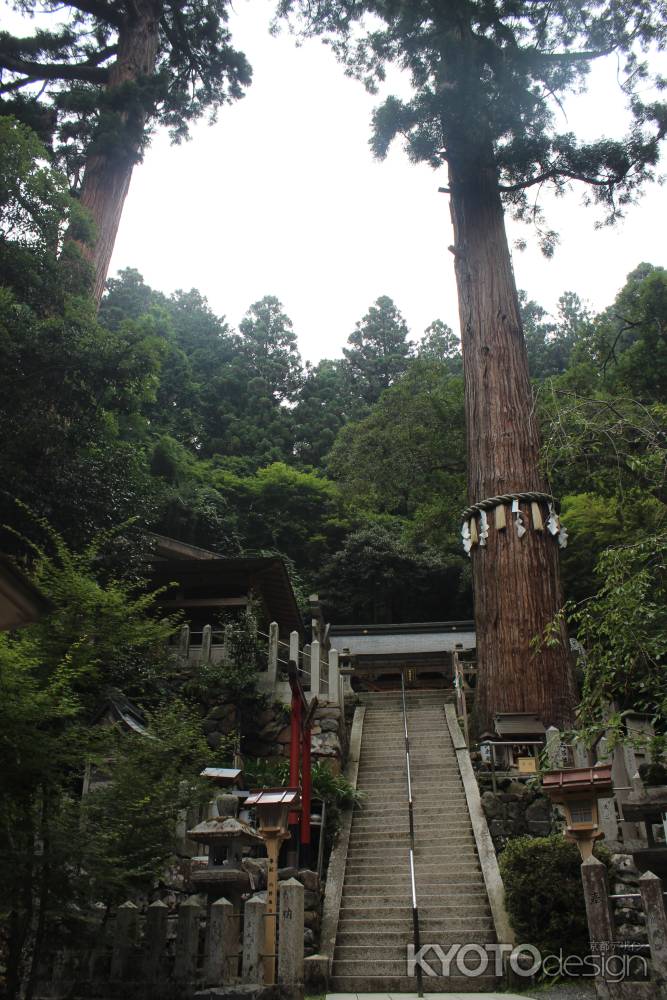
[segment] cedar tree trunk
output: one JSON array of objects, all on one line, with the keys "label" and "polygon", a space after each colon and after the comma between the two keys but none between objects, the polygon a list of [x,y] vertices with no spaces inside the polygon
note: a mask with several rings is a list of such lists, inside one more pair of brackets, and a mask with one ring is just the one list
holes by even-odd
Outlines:
[{"label": "cedar tree trunk", "polygon": [[[101,300],[118,229],[135,162],[138,157],[147,117],[146,111],[135,108],[123,112],[122,119],[125,134],[119,148],[98,151],[92,150],[86,162],[80,198],[81,202],[90,212],[97,228],[94,245],[81,247],[94,269],[93,297],[98,304]],[[150,0],[139,0],[132,6],[133,12],[119,31],[117,59],[111,67],[108,88],[109,92],[155,72],[159,39],[159,19],[161,4]]]},{"label": "cedar tree trunk", "polygon": [[[449,166],[455,261],[464,365],[469,502],[473,503],[504,493],[534,490],[548,492],[539,467],[540,442],[528,369],[528,362],[495,168],[467,159],[464,166],[450,159]],[[489,532],[486,546],[473,545],[472,559],[478,665],[475,716],[479,731],[490,730],[494,712],[536,712],[547,725],[569,725],[573,720],[575,693],[569,647],[564,627],[556,645],[535,650],[531,644],[562,607],[557,541],[546,531],[533,531],[529,504],[522,504],[526,534],[519,540],[507,506],[507,529],[495,531],[493,511],[488,513]]]}]

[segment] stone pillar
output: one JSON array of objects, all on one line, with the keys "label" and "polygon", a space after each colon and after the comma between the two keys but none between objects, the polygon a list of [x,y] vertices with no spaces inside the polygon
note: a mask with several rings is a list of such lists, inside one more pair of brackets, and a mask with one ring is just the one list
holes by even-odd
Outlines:
[{"label": "stone pillar", "polygon": [[310,647],[310,692],[313,697],[320,697],[320,671],[321,667],[320,656],[320,643],[317,641],[313,641]]},{"label": "stone pillar", "polygon": [[212,629],[211,625],[205,625],[202,630],[201,663],[209,663],[211,658],[212,634]]},{"label": "stone pillar", "polygon": [[604,835],[605,841],[611,844],[617,844],[619,839],[618,826],[618,819],[616,809],[615,797],[606,797],[598,799],[598,806],[599,828]]},{"label": "stone pillar", "polygon": [[198,963],[200,918],[203,910],[196,899],[191,897],[179,906],[178,915],[174,969],[174,978],[182,982],[193,982],[197,979]]},{"label": "stone pillar", "polygon": [[189,655],[190,637],[190,626],[186,624],[181,627],[179,635],[178,653],[180,657],[187,659]]},{"label": "stone pillar", "polygon": [[146,913],[146,923],[144,945],[144,966],[146,979],[150,982],[162,978],[164,967],[167,933],[168,906],[163,902],[158,900],[148,906]]},{"label": "stone pillar", "polygon": [[299,664],[299,634],[297,630],[290,632],[289,649],[289,660],[295,662],[298,668]]},{"label": "stone pillar", "polygon": [[268,679],[271,686],[275,686],[277,680],[278,668],[279,636],[279,628],[277,622],[271,622],[269,626],[268,657]]},{"label": "stone pillar", "polygon": [[238,946],[238,916],[234,912],[233,904],[222,896],[210,906],[209,912],[206,941],[205,983],[209,986],[217,986],[228,985],[237,978]]},{"label": "stone pillar", "polygon": [[262,982],[262,962],[261,958],[264,935],[264,916],[266,909],[266,902],[258,897],[254,897],[246,902],[244,909],[243,947],[242,968],[242,978],[245,983],[256,984]]},{"label": "stone pillar", "polygon": [[546,754],[549,766],[552,770],[557,770],[562,767],[561,734],[559,730],[554,726],[550,726],[546,731]]},{"label": "stone pillar", "polygon": [[647,931],[650,948],[652,976],[651,980],[656,992],[655,996],[664,1000],[667,996],[667,916],[665,910],[662,880],[651,872],[646,872],[639,878],[639,884],[644,912],[646,916]]},{"label": "stone pillar", "polygon": [[574,768],[585,768],[591,766],[590,759],[590,753],[582,741],[578,740],[572,744],[574,764]]},{"label": "stone pillar", "polygon": [[339,671],[339,655],[338,650],[332,647],[329,651],[329,701],[333,704],[338,705],[342,707],[341,694],[341,679]]},{"label": "stone pillar", "polygon": [[139,911],[133,902],[129,901],[118,907],[114,932],[110,974],[111,980],[122,980],[128,978],[138,935],[138,923]]},{"label": "stone pillar", "polygon": [[280,882],[279,895],[279,937],[278,960],[278,982],[282,985],[298,985],[303,983],[304,975],[304,887],[295,878]]},{"label": "stone pillar", "polygon": [[[614,922],[609,899],[606,870],[602,862],[592,856],[581,865],[581,869],[591,949],[591,954],[599,957],[601,963],[605,963],[614,951]],[[598,1000],[613,1000],[620,993],[616,983],[607,981],[602,969],[594,978]]]}]

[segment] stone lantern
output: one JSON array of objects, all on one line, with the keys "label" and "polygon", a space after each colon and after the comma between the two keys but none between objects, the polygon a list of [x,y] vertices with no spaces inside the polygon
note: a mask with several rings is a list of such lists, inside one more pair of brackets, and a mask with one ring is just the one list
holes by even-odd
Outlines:
[{"label": "stone lantern", "polygon": [[290,837],[289,826],[289,814],[301,808],[298,788],[271,788],[251,792],[245,803],[246,808],[255,808],[260,834],[265,843],[268,857],[267,896],[265,923],[264,958],[264,985],[275,985],[276,929],[276,920],[278,901],[278,857],[281,844]]},{"label": "stone lantern", "polygon": [[565,769],[547,772],[543,776],[543,788],[553,803],[562,805],[565,809],[567,830],[566,836],[577,843],[583,862],[591,857],[595,840],[604,835],[599,828],[598,809],[598,797],[607,797],[612,788],[611,764],[592,768]]},{"label": "stone lantern", "polygon": [[251,888],[249,873],[242,867],[243,848],[256,847],[263,843],[262,838],[250,824],[237,818],[238,800],[235,796],[228,795],[219,797],[217,804],[220,815],[203,821],[188,832],[187,836],[192,840],[208,847],[207,864],[194,867],[190,877],[193,887],[207,892],[210,902],[225,895],[238,909],[241,894]]}]

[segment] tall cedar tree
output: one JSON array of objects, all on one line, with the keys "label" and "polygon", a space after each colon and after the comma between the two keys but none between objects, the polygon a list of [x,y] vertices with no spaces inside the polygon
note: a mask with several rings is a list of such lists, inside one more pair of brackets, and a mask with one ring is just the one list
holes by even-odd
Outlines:
[{"label": "tall cedar tree", "polygon": [[[140,159],[153,124],[167,125],[176,141],[187,134],[188,123],[241,96],[252,75],[245,57],[231,46],[227,26],[227,0],[192,0],[183,4],[158,0],[98,0],[63,4],[58,0],[23,0],[15,5],[26,13],[64,11],[68,21],[54,30],[39,29],[27,38],[0,31],[0,111],[13,113],[35,126],[48,122],[71,172],[75,177],[83,166],[79,197],[97,225],[94,243],[83,248],[94,266],[94,299],[101,299],[125,199],[135,163]],[[37,84],[47,109],[40,109],[32,95]]]},{"label": "tall cedar tree", "polygon": [[[279,13],[299,16],[305,33],[325,36],[349,70],[373,88],[384,79],[386,63],[395,63],[411,75],[414,96],[406,102],[391,96],[375,111],[371,144],[376,155],[383,158],[396,135],[403,136],[411,159],[447,168],[462,338],[465,381],[469,499],[475,502],[501,493],[547,489],[539,467],[539,443],[519,307],[504,222],[504,205],[524,220],[534,216],[532,189],[549,184],[561,193],[573,181],[581,181],[614,220],[652,172],[667,125],[666,104],[646,101],[648,69],[643,58],[650,46],[663,47],[667,35],[665,0],[575,0],[282,0]],[[479,726],[487,728],[495,711],[538,712],[547,724],[571,722],[575,698],[565,631],[556,644],[535,654],[532,643],[561,606],[558,554],[551,535],[530,530],[520,541],[514,531],[495,532],[491,516],[488,545],[474,550],[473,561],[479,670],[477,704]],[[564,96],[582,86],[592,61],[612,53],[618,55],[633,124],[626,137],[580,144],[573,134],[557,132],[556,114]],[[542,237],[547,253],[552,249],[555,233]]]},{"label": "tall cedar tree", "polygon": [[408,339],[408,328],[398,308],[389,296],[380,296],[361,320],[356,325],[356,329],[348,338],[349,348],[344,348],[343,353],[348,365],[348,370],[352,385],[365,404],[371,405],[377,401],[384,390],[388,388],[406,371],[413,346]]}]

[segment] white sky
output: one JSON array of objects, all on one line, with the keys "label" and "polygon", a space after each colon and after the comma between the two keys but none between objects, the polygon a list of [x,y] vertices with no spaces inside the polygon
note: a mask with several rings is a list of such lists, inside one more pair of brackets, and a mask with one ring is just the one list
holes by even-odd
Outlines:
[{"label": "white sky", "polygon": [[[264,0],[239,0],[230,24],[235,45],[246,53],[255,73],[246,97],[221,111],[217,125],[195,125],[191,142],[173,148],[164,134],[156,135],[143,163],[136,168],[116,244],[111,271],[132,265],[158,290],[197,287],[235,327],[251,303],[269,293],[279,297],[293,321],[304,360],[339,356],[356,322],[380,294],[391,295],[403,313],[415,338],[437,317],[459,330],[452,258],[446,247],[452,242],[447,196],[436,193],[447,177],[425,165],[411,165],[397,143],[384,163],[373,160],[368,144],[371,112],[379,99],[367,94],[359,83],[346,78],[330,51],[315,39],[298,48],[286,30],[276,39],[267,32],[273,4]],[[609,305],[630,270],[643,260],[664,265],[665,189],[653,184],[622,225],[595,231],[596,210],[582,208],[580,191],[554,203],[547,219],[562,235],[554,260],[543,259],[528,229],[509,223],[510,239],[528,237],[529,249],[513,254],[518,285],[549,309],[564,290],[576,291],[596,309]],[[588,135],[617,134],[624,115],[612,63],[595,70],[589,95],[571,100],[559,128]]]}]

